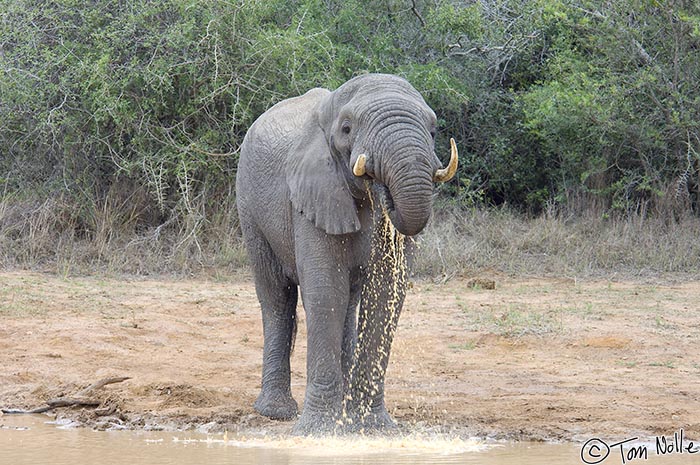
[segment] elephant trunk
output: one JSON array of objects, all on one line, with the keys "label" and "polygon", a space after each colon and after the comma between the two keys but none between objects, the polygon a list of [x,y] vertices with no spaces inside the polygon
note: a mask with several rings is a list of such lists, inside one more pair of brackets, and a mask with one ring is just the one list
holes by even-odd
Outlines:
[{"label": "elephant trunk", "polygon": [[433,191],[432,169],[428,162],[430,158],[424,154],[413,154],[409,152],[401,154],[400,159],[392,163],[385,180],[386,189],[385,191],[387,212],[392,223],[397,230],[403,234],[409,236],[415,235],[422,231],[431,216],[432,195]]},{"label": "elephant trunk", "polygon": [[435,175],[439,173],[439,180],[445,179],[452,174],[439,171],[440,163],[433,151],[433,140],[422,119],[415,114],[406,110],[404,100],[398,98],[395,102],[390,99],[382,102],[396,104],[389,110],[367,112],[365,123],[370,129],[363,143],[355,147],[357,151],[351,159],[352,172],[356,176],[368,175],[375,179],[380,199],[393,225],[400,233],[410,236],[415,235],[422,231],[430,217],[432,209],[432,197]]}]

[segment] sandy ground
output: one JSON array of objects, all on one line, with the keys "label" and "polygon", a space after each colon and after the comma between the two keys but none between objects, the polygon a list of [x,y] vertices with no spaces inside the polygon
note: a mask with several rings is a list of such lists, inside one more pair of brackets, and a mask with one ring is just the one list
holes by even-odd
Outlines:
[{"label": "sandy ground", "polygon": [[[593,436],[610,438],[649,437],[684,429],[686,437],[700,440],[700,281],[688,281],[669,284],[563,279],[520,279],[495,275],[496,290],[473,287],[466,277],[442,284],[418,280],[410,291],[399,326],[387,380],[387,405],[405,428],[432,428],[485,437],[539,440],[582,440]],[[240,430],[263,427],[286,431],[292,424],[264,419],[251,409],[260,385],[262,342],[259,310],[250,276],[190,280],[70,278],[27,272],[0,273],[0,407],[36,408],[49,399],[78,392],[99,378],[128,375],[132,379],[103,387],[93,395],[102,401],[100,408],[59,408],[54,414],[98,428],[128,427],[149,429],[196,428],[207,431]],[[302,311],[292,373],[294,398],[304,400],[306,338]]]}]

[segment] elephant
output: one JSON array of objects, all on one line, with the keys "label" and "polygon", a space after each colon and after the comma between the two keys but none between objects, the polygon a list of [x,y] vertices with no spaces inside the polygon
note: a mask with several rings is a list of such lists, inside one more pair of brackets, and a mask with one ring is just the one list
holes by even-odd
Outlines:
[{"label": "elephant", "polygon": [[[458,153],[453,139],[449,165],[444,169],[434,150],[437,117],[418,91],[404,78],[386,74],[365,74],[351,79],[333,91],[317,87],[300,96],[281,101],[262,114],[249,128],[241,146],[236,178],[236,199],[241,230],[262,312],[264,345],[261,389],[253,408],[262,415],[275,419],[296,419],[292,432],[299,434],[316,434],[359,430],[370,431],[396,428],[384,402],[384,382],[393,337],[406,291],[406,266],[410,266],[414,246],[411,238],[423,230],[431,215],[434,183],[448,181],[457,171]],[[300,291],[306,317],[307,339],[307,383],[301,415],[290,389],[290,356],[296,334],[296,308]],[[388,256],[394,257],[392,264],[385,266]]]}]

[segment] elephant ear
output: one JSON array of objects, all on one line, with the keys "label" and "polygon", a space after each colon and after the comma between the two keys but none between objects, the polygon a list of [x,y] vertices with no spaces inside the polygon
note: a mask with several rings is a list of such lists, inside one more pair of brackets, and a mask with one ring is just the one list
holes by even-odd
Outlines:
[{"label": "elephant ear", "polygon": [[359,231],[361,227],[354,199],[347,184],[343,166],[333,157],[316,115],[312,115],[302,136],[287,158],[286,177],[290,192],[290,197],[294,208],[317,227],[332,235],[346,234]]}]

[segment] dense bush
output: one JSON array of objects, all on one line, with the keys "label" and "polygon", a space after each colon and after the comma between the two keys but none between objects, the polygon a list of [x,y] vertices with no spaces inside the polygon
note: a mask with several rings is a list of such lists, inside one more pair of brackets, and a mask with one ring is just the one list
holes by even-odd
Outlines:
[{"label": "dense bush", "polygon": [[403,75],[422,91],[440,116],[444,134],[456,135],[465,154],[460,181],[445,190],[463,200],[479,199],[533,208],[583,192],[603,199],[608,207],[627,209],[641,201],[683,201],[685,206],[697,203],[698,189],[700,9],[695,2],[639,0],[600,2],[582,0],[434,1],[283,0],[239,2],[169,0],[164,2],[102,0],[97,2],[11,0],[5,3],[0,32],[0,143],[2,181],[6,190],[39,189],[46,191],[104,192],[116,178],[126,177],[146,186],[161,211],[228,185],[235,169],[237,149],[250,122],[274,102],[316,86],[334,87],[361,72],[388,72]]},{"label": "dense bush", "polygon": [[273,103],[318,85],[333,88],[361,72],[386,72],[406,76],[425,96],[440,118],[439,152],[445,156],[449,135],[457,138],[463,159],[457,180],[439,188],[442,196],[459,205],[503,204],[534,213],[558,204],[576,210],[594,207],[605,216],[618,212],[678,214],[698,210],[700,199],[700,5],[692,0],[624,0],[613,2],[586,0],[356,0],[144,1],[122,0],[76,1],[6,0],[0,13],[0,193],[23,201],[59,198],[78,207],[68,223],[73,234],[95,235],[95,210],[109,205],[133,208],[128,219],[136,231],[164,225],[175,227],[186,237],[196,238],[214,216],[229,215],[238,149],[248,126]]}]

